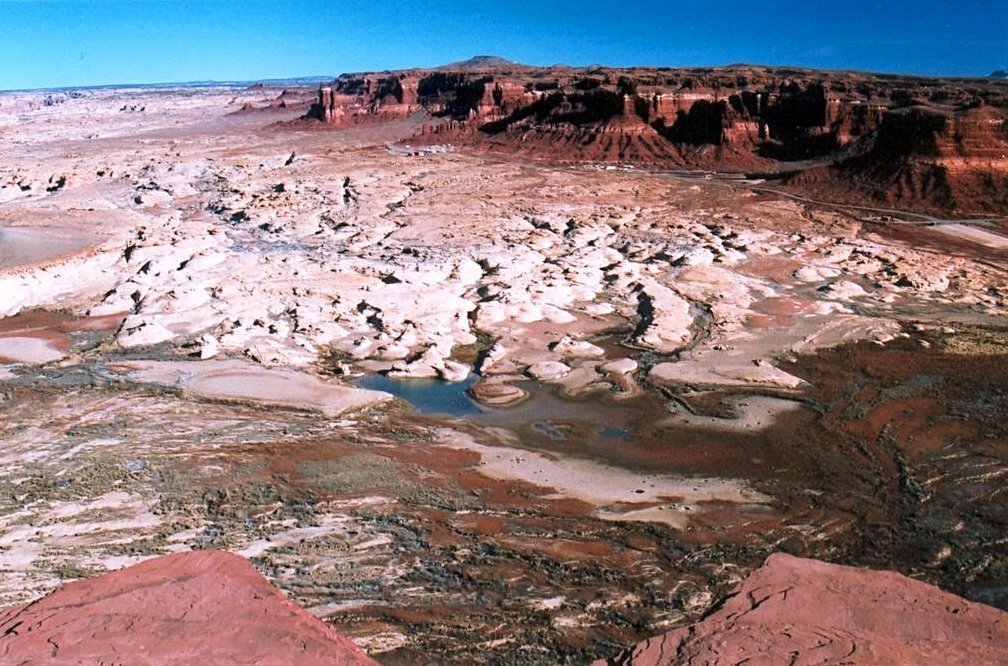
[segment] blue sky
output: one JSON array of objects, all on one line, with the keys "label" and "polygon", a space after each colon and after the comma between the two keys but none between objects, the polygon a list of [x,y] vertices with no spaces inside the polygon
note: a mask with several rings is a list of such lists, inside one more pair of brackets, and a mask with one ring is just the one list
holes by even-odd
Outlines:
[{"label": "blue sky", "polygon": [[0,1],[0,89],[203,80],[249,80],[445,64],[479,54],[494,54],[531,64],[692,66],[742,62],[906,73],[982,76],[1008,67],[1008,0],[820,2],[814,0],[744,1],[561,0],[557,2],[514,0],[451,2],[439,0],[342,2],[239,0],[136,0],[129,2],[38,0],[34,2]]}]

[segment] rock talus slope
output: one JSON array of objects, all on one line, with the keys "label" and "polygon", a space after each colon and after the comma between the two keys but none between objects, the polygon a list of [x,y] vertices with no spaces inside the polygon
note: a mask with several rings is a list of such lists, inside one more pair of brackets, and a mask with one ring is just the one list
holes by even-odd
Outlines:
[{"label": "rock talus slope", "polygon": [[288,600],[240,556],[221,551],[194,551],[159,557],[94,579],[75,581],[26,606],[7,609],[0,616],[0,663],[37,664],[70,663],[135,664],[328,664],[346,666],[375,664],[354,644]]},{"label": "rock talus slope", "polygon": [[721,606],[699,622],[644,641],[616,657],[596,662],[593,666],[621,665],[644,666],[683,664],[993,664],[1008,660],[1008,613],[974,603],[893,572],[868,571],[775,553]]}]

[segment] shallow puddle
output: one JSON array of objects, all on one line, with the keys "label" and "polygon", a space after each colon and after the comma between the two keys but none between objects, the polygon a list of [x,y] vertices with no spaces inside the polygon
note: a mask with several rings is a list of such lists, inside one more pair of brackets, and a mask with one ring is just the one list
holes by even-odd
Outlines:
[{"label": "shallow puddle", "polygon": [[448,417],[461,418],[476,425],[507,428],[553,442],[590,439],[600,439],[618,442],[632,440],[634,425],[646,420],[668,415],[660,401],[649,396],[618,401],[599,394],[576,400],[559,397],[555,388],[531,381],[517,383],[528,394],[528,398],[515,406],[496,408],[479,405],[467,391],[481,379],[475,373],[462,382],[446,382],[436,379],[414,378],[394,378],[377,374],[364,376],[353,382],[357,387],[388,392],[409,403],[418,414],[430,417]]},{"label": "shallow puddle", "polygon": [[557,388],[530,381],[518,384],[528,394],[528,398],[516,406],[485,411],[467,420],[477,425],[508,429],[514,433],[522,446],[602,459],[621,466],[636,466],[634,450],[648,439],[643,429],[670,414],[662,399],[650,394],[620,398],[610,392],[599,392],[577,399],[560,397]]},{"label": "shallow puddle", "polygon": [[416,378],[395,378],[377,374],[363,376],[352,382],[358,387],[367,389],[387,392],[407,402],[420,414],[434,416],[468,417],[484,413],[489,410],[475,402],[467,393],[468,389],[479,381],[479,377],[473,374],[462,382],[445,382],[438,379]]},{"label": "shallow puddle", "polygon": [[[763,451],[767,440],[810,420],[811,414],[799,409],[790,414],[775,427],[754,429],[747,427],[745,418],[699,418],[684,414],[677,420],[674,408],[658,395],[648,392],[630,398],[609,392],[599,392],[577,399],[563,398],[556,388],[533,381],[518,382],[518,386],[528,393],[528,398],[516,406],[497,408],[485,407],[475,402],[466,391],[480,379],[474,374],[463,382],[449,383],[434,379],[392,378],[381,375],[368,375],[354,381],[355,386],[391,393],[411,404],[417,416],[436,424],[445,419],[460,420],[479,428],[488,428],[505,437],[509,445],[527,449],[593,459],[621,468],[671,473],[723,473],[726,467],[738,473],[759,473],[765,465]],[[744,401],[743,394],[734,393],[721,396],[728,403]]]},{"label": "shallow puddle", "polygon": [[95,238],[76,229],[71,230],[52,227],[0,227],[0,270],[46,262],[88,247],[94,242]]}]

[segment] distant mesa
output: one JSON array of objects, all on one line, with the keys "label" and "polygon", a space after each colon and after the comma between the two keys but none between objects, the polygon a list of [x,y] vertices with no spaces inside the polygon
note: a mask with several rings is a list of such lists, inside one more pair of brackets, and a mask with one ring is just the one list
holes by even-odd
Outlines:
[{"label": "distant mesa", "polygon": [[458,70],[473,69],[479,69],[483,70],[519,67],[524,67],[521,64],[495,55],[476,55],[470,59],[441,66],[439,69],[454,69]]},{"label": "distant mesa", "polygon": [[316,99],[312,93],[301,84],[291,84],[291,88],[284,88],[278,92],[276,85],[259,82],[249,86],[246,91],[252,93],[263,93],[264,97],[256,102],[248,101],[244,102],[238,111],[232,113],[240,115],[253,113],[276,112],[292,110],[308,111]]},{"label": "distant mesa", "polygon": [[1008,79],[1008,70],[1000,70],[1000,69],[992,72],[989,76],[989,78],[998,79]]},{"label": "distant mesa", "polygon": [[994,79],[945,79],[746,65],[686,68],[530,67],[495,56],[477,56],[466,61],[433,69],[344,74],[320,87],[317,101],[306,116],[332,125],[424,117],[412,144],[456,144],[477,152],[528,156],[561,164],[631,165],[646,168],[728,171],[776,181],[774,186],[829,200],[872,207],[907,209],[953,216],[1008,215],[1008,87]]}]

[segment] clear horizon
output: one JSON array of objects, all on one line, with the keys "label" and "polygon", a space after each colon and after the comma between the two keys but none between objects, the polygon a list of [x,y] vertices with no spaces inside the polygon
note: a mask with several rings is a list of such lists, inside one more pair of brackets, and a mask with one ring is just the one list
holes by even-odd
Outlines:
[{"label": "clear horizon", "polygon": [[0,56],[8,66],[0,75],[0,90],[219,81],[247,81],[335,75],[343,72],[432,67],[486,53],[531,65],[574,65],[701,67],[739,63],[932,76],[983,77],[1008,66],[1008,2],[987,0],[967,2],[950,12],[946,3],[856,0],[839,9],[786,0],[759,7],[734,0],[723,0],[699,6],[642,1],[632,5],[605,1],[535,3],[518,1],[505,7],[483,2],[452,3],[442,0],[380,3],[364,6],[308,1],[295,4],[262,0],[246,2],[215,0],[58,1],[0,1],[0,25],[5,27]]}]

